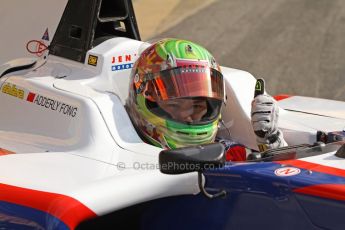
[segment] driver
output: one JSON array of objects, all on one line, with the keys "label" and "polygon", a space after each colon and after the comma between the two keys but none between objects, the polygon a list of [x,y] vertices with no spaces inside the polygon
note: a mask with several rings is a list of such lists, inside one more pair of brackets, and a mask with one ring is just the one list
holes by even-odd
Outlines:
[{"label": "driver", "polygon": [[[204,48],[197,44],[186,40],[164,39],[153,44],[143,51],[135,63],[131,74],[129,96],[126,102],[126,107],[130,117],[141,138],[146,142],[162,148],[177,148],[210,143],[217,141],[225,144],[227,160],[245,160],[247,155],[253,151],[230,139],[224,139],[216,138],[219,122],[221,118],[221,109],[225,99],[223,76],[219,66],[212,55]],[[252,103],[252,124],[257,136],[258,144],[267,148],[273,148],[285,145],[281,132],[277,128],[278,110],[274,100],[269,95],[258,95]]]}]

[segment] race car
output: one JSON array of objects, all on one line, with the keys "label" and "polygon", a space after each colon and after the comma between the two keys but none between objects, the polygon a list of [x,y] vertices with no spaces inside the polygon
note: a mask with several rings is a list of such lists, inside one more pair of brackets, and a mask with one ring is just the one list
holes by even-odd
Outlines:
[{"label": "race car", "polygon": [[[344,229],[345,191],[345,102],[300,96],[282,95],[275,96],[280,108],[279,128],[283,131],[288,147],[252,154],[247,162],[224,162],[224,149],[219,143],[171,150],[164,150],[144,142],[136,132],[124,106],[128,93],[130,72],[141,50],[151,44],[141,41],[131,1],[91,0],[65,0],[55,4],[64,5],[61,19],[42,29],[44,33],[27,40],[24,48],[32,57],[18,58],[0,65],[0,229],[238,229]],[[223,112],[224,127],[220,129],[219,135],[226,137],[231,134],[232,138],[253,149],[258,149],[250,120],[250,106],[257,81],[253,75],[245,71],[222,66],[227,97],[226,105]],[[177,167],[161,167],[170,163]],[[186,165],[199,165],[193,169]]]}]

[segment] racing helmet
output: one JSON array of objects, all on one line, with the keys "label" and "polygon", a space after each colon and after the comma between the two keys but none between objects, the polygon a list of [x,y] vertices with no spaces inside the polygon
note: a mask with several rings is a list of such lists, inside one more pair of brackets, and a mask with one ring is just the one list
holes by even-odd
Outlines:
[{"label": "racing helmet", "polygon": [[[212,55],[203,47],[190,41],[169,38],[160,40],[150,45],[143,50],[133,67],[130,78],[129,96],[126,102],[126,107],[130,117],[140,136],[152,144],[159,147],[166,148],[176,148],[204,144],[213,142],[218,128],[222,105],[224,101],[224,80],[219,66]],[[191,112],[193,116],[185,119],[181,116],[175,114],[182,114],[180,105],[184,105],[183,109]]]}]

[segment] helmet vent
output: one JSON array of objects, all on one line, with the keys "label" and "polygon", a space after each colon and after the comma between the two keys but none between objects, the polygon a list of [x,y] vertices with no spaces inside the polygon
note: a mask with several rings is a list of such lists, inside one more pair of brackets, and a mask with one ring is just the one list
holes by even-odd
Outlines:
[{"label": "helmet vent", "polygon": [[189,133],[187,132],[180,131],[176,131],[176,133],[185,135],[189,135]]},{"label": "helmet vent", "polygon": [[[179,134],[188,135],[189,137],[190,133],[181,131],[177,131],[175,132]],[[202,136],[200,135],[205,135],[208,133],[206,132],[200,132],[202,133],[198,133],[195,135]]]},{"label": "helmet vent", "polygon": [[197,133],[197,135],[206,135],[207,133],[208,132],[204,132],[200,133]]}]

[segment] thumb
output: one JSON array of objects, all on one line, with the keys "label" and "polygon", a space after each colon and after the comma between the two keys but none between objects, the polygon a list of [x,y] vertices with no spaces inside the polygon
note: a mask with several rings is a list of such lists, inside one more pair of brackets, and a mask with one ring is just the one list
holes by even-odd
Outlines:
[{"label": "thumb", "polygon": [[261,78],[257,79],[255,86],[254,97],[254,98],[258,96],[259,95],[263,95],[265,91],[265,83],[264,79]]}]

